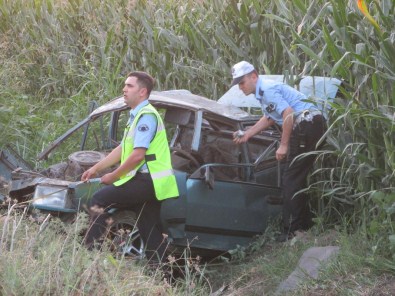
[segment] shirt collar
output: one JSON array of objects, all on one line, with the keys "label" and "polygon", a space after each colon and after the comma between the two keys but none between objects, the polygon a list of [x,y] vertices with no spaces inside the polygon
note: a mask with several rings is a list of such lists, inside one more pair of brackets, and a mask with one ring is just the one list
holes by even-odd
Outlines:
[{"label": "shirt collar", "polygon": [[136,106],[135,108],[130,110],[130,118],[128,124],[131,124],[133,120],[139,111],[145,106],[149,104],[149,101],[147,100],[145,100],[143,101]]},{"label": "shirt collar", "polygon": [[257,81],[256,88],[255,96],[257,100],[261,101],[263,97],[263,91],[260,90],[263,88],[263,80],[259,78]]}]

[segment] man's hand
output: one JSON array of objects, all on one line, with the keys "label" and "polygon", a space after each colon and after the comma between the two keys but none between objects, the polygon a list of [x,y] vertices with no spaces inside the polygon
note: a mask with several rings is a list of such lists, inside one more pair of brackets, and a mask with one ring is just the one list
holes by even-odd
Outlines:
[{"label": "man's hand", "polygon": [[92,167],[91,168],[84,172],[81,177],[81,181],[85,182],[92,178],[93,176],[94,178],[97,174],[96,168]]},{"label": "man's hand", "polygon": [[85,182],[94,177],[98,175],[97,174],[105,169],[114,165],[120,161],[122,152],[122,148],[120,144],[117,147],[113,149],[111,153],[106,156],[106,157],[96,164],[83,173],[81,177],[81,181]]},{"label": "man's hand", "polygon": [[287,156],[289,143],[291,135],[293,128],[293,121],[294,111],[291,107],[287,107],[283,112],[282,115],[283,119],[282,132],[280,145],[276,152],[276,159],[280,161],[281,160],[285,159]]},{"label": "man's hand", "polygon": [[286,158],[288,151],[288,145],[286,145],[280,144],[280,145],[276,152],[276,159],[280,161]]},{"label": "man's hand", "polygon": [[238,136],[239,131],[234,132],[233,137],[234,135],[234,140],[233,138],[234,143],[239,144],[247,142],[250,138],[254,136],[260,132],[266,129],[274,124],[274,122],[272,119],[268,118],[264,115],[262,118],[251,127],[244,131],[244,135],[238,137],[237,134]]},{"label": "man's hand", "polygon": [[248,132],[239,131],[237,131],[233,133],[233,139],[234,143],[239,144],[244,143],[248,141],[249,137],[247,133]]},{"label": "man's hand", "polygon": [[109,173],[108,173],[102,176],[100,182],[106,185],[114,184],[113,183],[119,180],[119,177],[113,172]]}]

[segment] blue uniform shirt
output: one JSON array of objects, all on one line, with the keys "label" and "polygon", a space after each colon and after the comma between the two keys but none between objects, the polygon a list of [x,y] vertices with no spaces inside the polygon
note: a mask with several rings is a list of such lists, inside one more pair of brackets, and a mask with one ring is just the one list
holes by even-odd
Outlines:
[{"label": "blue uniform shirt", "polygon": [[[157,125],[157,120],[155,114],[145,114],[141,116],[136,125],[136,128],[134,142],[134,148],[144,148],[148,149],[150,144],[154,137],[156,133]],[[143,107],[149,104],[148,100],[145,100],[139,104],[133,109],[130,112],[130,118],[127,125],[130,125],[137,114]],[[147,169],[147,165],[145,163],[139,170],[143,170]]]},{"label": "blue uniform shirt", "polygon": [[306,99],[307,99],[305,95],[288,85],[283,83],[270,80],[266,79],[259,78],[257,83],[255,95],[257,100],[261,103],[262,107],[262,111],[265,116],[275,121],[277,124],[282,125],[283,123],[282,113],[286,108],[291,107],[294,111],[296,116],[304,110],[316,110],[317,108],[311,102],[307,102]]}]

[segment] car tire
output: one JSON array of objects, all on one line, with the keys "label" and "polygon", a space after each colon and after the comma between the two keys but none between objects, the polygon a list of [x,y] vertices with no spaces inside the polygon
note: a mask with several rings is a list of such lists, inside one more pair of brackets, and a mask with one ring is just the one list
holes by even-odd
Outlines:
[{"label": "car tire", "polygon": [[123,210],[121,211],[117,211],[111,215],[112,220],[110,225],[109,225],[107,238],[110,243],[110,249],[118,255],[130,257],[134,259],[141,259],[145,257],[145,246],[143,241],[138,230],[136,222],[136,214],[132,211]]}]

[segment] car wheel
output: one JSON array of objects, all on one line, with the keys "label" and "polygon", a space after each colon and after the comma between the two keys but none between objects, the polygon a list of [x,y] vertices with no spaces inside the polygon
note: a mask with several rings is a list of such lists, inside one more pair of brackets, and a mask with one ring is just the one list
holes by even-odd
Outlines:
[{"label": "car wheel", "polygon": [[112,222],[109,227],[108,238],[111,244],[111,250],[120,255],[125,256],[132,257],[136,259],[140,259],[144,258],[145,252],[144,253],[145,246],[143,241],[138,230],[136,222],[136,216],[134,212],[130,211],[119,211],[112,214]]}]

